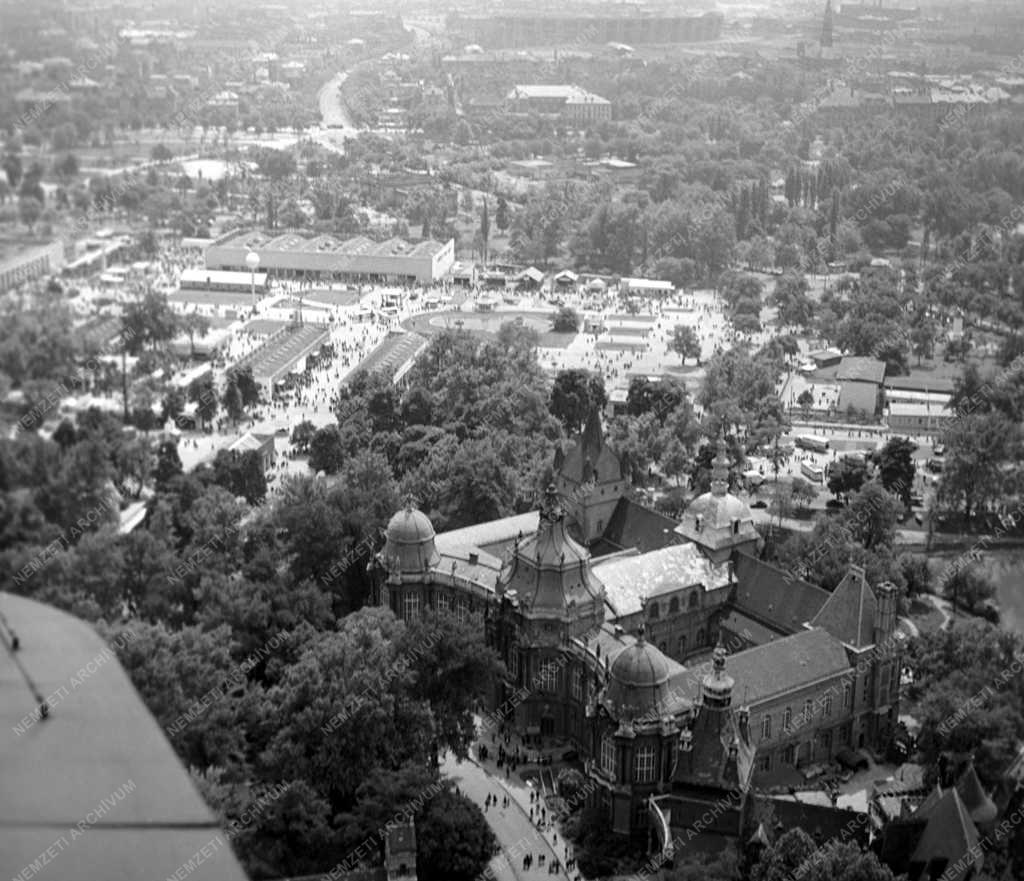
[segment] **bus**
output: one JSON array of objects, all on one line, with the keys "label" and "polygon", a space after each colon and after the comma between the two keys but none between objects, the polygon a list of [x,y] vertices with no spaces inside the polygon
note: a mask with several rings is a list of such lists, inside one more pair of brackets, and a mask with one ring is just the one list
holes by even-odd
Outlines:
[{"label": "bus", "polygon": [[820,485],[824,483],[825,473],[824,469],[820,466],[814,465],[807,462],[801,462],[801,474],[813,482]]},{"label": "bus", "polygon": [[827,438],[813,435],[797,435],[794,440],[796,447],[814,452],[823,453],[828,451],[829,447],[829,442]]}]

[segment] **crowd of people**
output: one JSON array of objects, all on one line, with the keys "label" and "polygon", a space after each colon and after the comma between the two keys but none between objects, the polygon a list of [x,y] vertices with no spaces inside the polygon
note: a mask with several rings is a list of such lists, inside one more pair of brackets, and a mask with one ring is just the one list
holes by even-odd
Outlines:
[{"label": "crowd of people", "polygon": [[[538,770],[551,764],[551,756],[538,749],[529,747],[518,735],[503,726],[499,732],[491,732],[491,744],[480,742],[475,747],[480,764],[491,773],[503,788],[496,793],[486,793],[484,799],[484,813],[499,805],[504,809],[514,808],[526,815],[538,839],[548,846],[522,855],[522,869],[527,872],[535,868],[572,881],[582,881],[576,869],[576,859],[571,843],[559,838],[554,811],[549,808],[545,788]],[[497,749],[492,758],[491,748]]]}]

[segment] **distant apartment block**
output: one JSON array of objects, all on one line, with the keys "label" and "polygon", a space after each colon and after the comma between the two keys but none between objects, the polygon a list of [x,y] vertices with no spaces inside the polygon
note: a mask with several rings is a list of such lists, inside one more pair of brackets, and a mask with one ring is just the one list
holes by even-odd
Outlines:
[{"label": "distant apartment block", "polygon": [[594,122],[610,120],[612,115],[612,105],[607,99],[586,91],[575,85],[517,85],[509,92],[507,99],[515,111],[559,115],[579,122]]},{"label": "distant apartment block", "polygon": [[644,44],[674,44],[715,40],[721,36],[724,18],[720,12],[710,12],[697,15],[675,14],[659,14],[657,10],[631,6],[629,15],[596,16],[585,14],[540,14],[534,9],[515,11],[506,8],[503,15],[451,15],[446,28],[464,43],[476,43],[487,49],[517,49],[538,46],[605,44],[613,42],[631,45]]}]

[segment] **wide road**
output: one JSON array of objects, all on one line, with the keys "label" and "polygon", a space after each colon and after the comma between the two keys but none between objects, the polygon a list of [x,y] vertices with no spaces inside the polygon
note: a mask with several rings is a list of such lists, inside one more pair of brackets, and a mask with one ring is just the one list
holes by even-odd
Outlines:
[{"label": "wide road", "polygon": [[339,153],[344,153],[344,143],[347,138],[357,138],[359,131],[353,124],[347,108],[341,97],[341,87],[351,71],[342,71],[323,85],[318,94],[318,101],[321,118],[321,128],[312,135],[314,140],[329,149]]}]

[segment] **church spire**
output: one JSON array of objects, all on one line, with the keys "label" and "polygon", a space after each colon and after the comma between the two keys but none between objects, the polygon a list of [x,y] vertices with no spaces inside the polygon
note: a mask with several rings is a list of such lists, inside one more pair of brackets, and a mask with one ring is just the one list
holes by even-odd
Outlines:
[{"label": "church spire", "polygon": [[589,458],[592,463],[596,463],[603,446],[603,434],[598,407],[594,406],[590,411],[585,424],[582,439],[582,445],[585,456]]},{"label": "church spire", "polygon": [[712,474],[711,489],[712,495],[719,497],[725,496],[728,491],[728,483],[729,461],[726,451],[724,437],[720,436],[717,442],[717,452],[712,464]]}]

